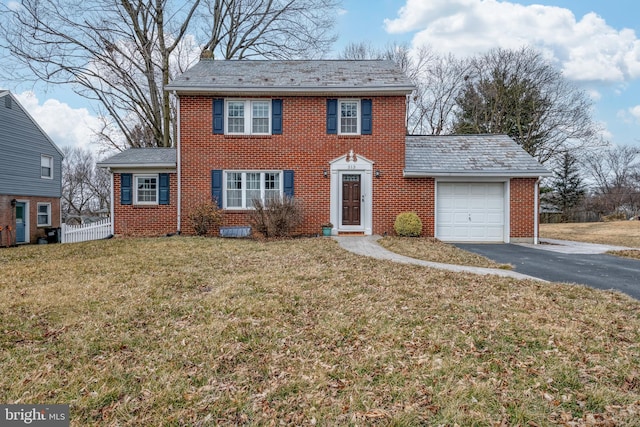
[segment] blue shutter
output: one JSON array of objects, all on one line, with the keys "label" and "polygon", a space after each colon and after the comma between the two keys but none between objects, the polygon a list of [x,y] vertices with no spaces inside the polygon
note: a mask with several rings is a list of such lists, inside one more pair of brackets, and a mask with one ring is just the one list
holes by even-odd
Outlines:
[{"label": "blue shutter", "polygon": [[159,205],[168,205],[170,200],[169,181],[170,183],[169,174],[167,173],[159,173]]},{"label": "blue shutter", "polygon": [[282,99],[272,99],[272,134],[282,134]]},{"label": "blue shutter", "polygon": [[292,170],[286,170],[284,171],[283,172],[283,192],[285,196],[289,197],[293,197],[294,195],[294,171]]},{"label": "blue shutter", "polygon": [[372,99],[362,99],[361,102],[361,134],[368,135],[372,134]]},{"label": "blue shutter", "polygon": [[121,173],[120,176],[120,194],[121,198],[120,203],[122,205],[132,205],[132,174],[128,173]]},{"label": "blue shutter", "polygon": [[327,134],[337,134],[337,119],[338,121],[337,107],[338,103],[337,99],[327,99],[327,119],[326,117],[327,125]]},{"label": "blue shutter", "polygon": [[213,134],[224,134],[224,99],[213,99]]},{"label": "blue shutter", "polygon": [[223,197],[222,188],[222,176],[223,170],[211,170],[211,190],[212,200],[216,200],[218,208],[222,208],[223,202],[222,195]]}]

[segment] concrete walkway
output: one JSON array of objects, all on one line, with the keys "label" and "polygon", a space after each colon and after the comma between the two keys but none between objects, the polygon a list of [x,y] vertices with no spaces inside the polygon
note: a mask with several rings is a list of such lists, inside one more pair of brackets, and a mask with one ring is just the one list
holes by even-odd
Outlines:
[{"label": "concrete walkway", "polygon": [[377,259],[388,260],[400,263],[417,265],[456,272],[470,273],[482,275],[496,275],[504,277],[509,277],[517,279],[530,279],[547,282],[545,280],[526,275],[509,270],[456,265],[432,262],[417,259],[397,254],[382,247],[377,242],[382,236],[350,236],[346,237],[334,236],[333,238],[338,241],[339,245],[346,250],[360,255],[372,257]]},{"label": "concrete walkway", "polygon": [[529,247],[537,249],[567,254],[601,254],[609,251],[628,250],[637,250],[637,248],[633,248],[618,246],[599,244],[588,243],[553,239],[541,238],[540,241],[541,244],[536,245],[530,244],[518,244],[521,246]]}]

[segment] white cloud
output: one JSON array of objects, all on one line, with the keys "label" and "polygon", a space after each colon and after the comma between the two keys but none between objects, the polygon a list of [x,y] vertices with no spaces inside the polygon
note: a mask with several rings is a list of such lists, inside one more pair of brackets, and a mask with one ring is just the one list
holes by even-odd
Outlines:
[{"label": "white cloud", "polygon": [[638,105],[628,109],[628,113],[639,123],[640,123],[640,105]]},{"label": "white cloud", "polygon": [[88,148],[93,136],[93,129],[98,129],[100,125],[98,118],[91,115],[87,109],[83,108],[76,109],[72,108],[67,104],[54,99],[48,99],[41,104],[35,94],[29,90],[15,95],[20,103],[54,142],[61,148],[67,146]]},{"label": "white cloud", "polygon": [[338,16],[342,16],[348,14],[348,10],[343,8],[339,8],[337,11]]},{"label": "white cloud", "polygon": [[495,47],[518,48],[528,44],[534,46],[559,61],[566,77],[574,80],[608,82],[619,82],[640,77],[640,41],[633,30],[627,29],[617,30],[608,25],[601,17],[594,13],[587,14],[578,20],[570,10],[554,6],[532,5],[527,6],[503,1],[489,0],[407,0],[406,5],[399,10],[397,18],[385,20],[385,29],[391,33],[416,32],[413,41],[414,46],[427,44],[436,49],[462,56],[483,52]]}]

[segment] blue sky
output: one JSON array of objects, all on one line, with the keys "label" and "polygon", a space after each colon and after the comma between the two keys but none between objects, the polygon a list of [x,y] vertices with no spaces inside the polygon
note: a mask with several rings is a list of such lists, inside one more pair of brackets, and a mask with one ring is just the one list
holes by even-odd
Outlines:
[{"label": "blue sky", "polygon": [[[414,47],[427,43],[434,49],[446,53],[451,52],[460,57],[485,51],[494,47],[515,48],[530,44],[541,50],[562,70],[567,78],[589,93],[594,102],[594,118],[603,125],[603,136],[612,143],[620,145],[640,145],[640,22],[640,4],[635,0],[610,0],[606,2],[593,0],[517,1],[477,0],[344,0],[337,18],[337,28],[339,39],[334,48],[334,57],[347,43],[365,41],[381,48],[392,42],[405,42]],[[32,115],[59,145],[87,146],[90,136],[88,128],[98,126],[96,115],[82,99],[74,95],[69,88],[45,88],[36,85],[32,94],[26,91],[32,87],[14,87],[0,80],[0,88],[11,88]]]}]

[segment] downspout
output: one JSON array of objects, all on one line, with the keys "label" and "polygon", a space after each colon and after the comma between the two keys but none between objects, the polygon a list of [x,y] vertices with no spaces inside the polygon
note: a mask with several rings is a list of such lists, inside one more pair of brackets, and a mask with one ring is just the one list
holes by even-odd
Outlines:
[{"label": "downspout", "polygon": [[180,147],[181,143],[180,132],[180,99],[174,90],[174,94],[177,99],[176,122],[177,129],[176,130],[176,145],[177,179],[177,234],[180,235],[181,233],[181,154]]},{"label": "downspout", "polygon": [[112,169],[108,167],[108,170],[110,174],[111,183],[110,194],[110,211],[111,227],[110,225],[111,231],[111,235],[115,235],[115,223],[114,208],[115,204],[114,189],[114,174]]},{"label": "downspout", "polygon": [[538,239],[539,229],[539,184],[542,178],[543,177],[538,177],[536,182],[534,192],[535,190],[534,207],[534,241],[533,243],[537,245],[539,243]]}]

